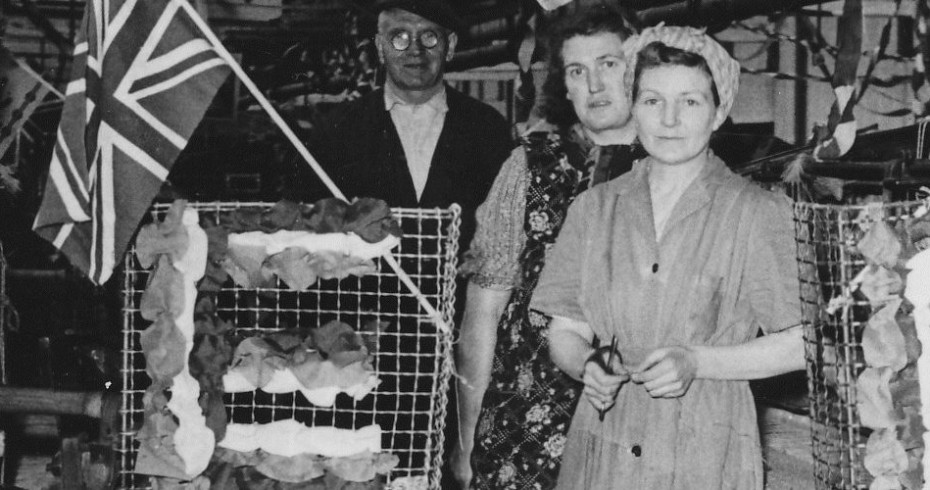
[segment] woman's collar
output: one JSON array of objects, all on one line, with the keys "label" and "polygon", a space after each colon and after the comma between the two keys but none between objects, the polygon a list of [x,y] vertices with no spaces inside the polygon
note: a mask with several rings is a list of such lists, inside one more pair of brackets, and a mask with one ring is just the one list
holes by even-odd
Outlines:
[{"label": "woman's collar", "polygon": [[[712,183],[719,183],[726,179],[728,168],[723,160],[716,156],[712,149],[707,148],[707,157],[695,179],[703,182]],[[655,159],[651,156],[647,156],[642,160],[645,176],[648,177],[650,167],[654,165]]]}]

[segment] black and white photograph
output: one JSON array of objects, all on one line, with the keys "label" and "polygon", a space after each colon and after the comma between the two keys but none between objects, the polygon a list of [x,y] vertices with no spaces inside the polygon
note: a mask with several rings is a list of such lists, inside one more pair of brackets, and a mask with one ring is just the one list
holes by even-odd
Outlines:
[{"label": "black and white photograph", "polygon": [[930,490],[930,124],[930,0],[0,0],[0,490]]}]

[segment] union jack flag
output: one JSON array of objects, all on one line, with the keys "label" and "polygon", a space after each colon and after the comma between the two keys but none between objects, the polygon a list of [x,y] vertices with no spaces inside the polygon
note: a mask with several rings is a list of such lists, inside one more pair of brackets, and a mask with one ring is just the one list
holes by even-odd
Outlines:
[{"label": "union jack flag", "polygon": [[124,253],[138,225],[230,69],[199,30],[180,0],[87,0],[84,22],[76,40],[73,64],[73,80],[67,87],[66,98],[42,203],[33,227],[36,233],[52,243],[97,285],[105,282]]}]

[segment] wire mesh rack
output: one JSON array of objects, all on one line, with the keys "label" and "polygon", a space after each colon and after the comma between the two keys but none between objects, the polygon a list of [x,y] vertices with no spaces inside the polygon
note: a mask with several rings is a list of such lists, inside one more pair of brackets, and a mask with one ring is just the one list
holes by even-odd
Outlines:
[{"label": "wire mesh rack", "polygon": [[[0,240],[0,385],[6,385],[6,348],[5,337],[7,326],[7,318],[6,273],[7,265],[2,242]],[[6,481],[5,448],[5,435],[3,431],[0,431],[0,482]]]},{"label": "wire mesh rack", "polygon": [[[273,288],[243,289],[228,281],[217,296],[217,316],[234,324],[238,335],[251,336],[296,327],[318,327],[333,319],[347,323],[378,348],[372,365],[381,384],[369,395],[358,401],[342,393],[331,408],[314,406],[299,393],[269,394],[260,391],[226,394],[224,399],[230,423],[266,423],[291,417],[307,425],[355,429],[377,423],[382,429],[382,449],[399,457],[399,465],[387,476],[386,488],[439,488],[448,386],[453,369],[451,332],[440,331],[384,259],[377,259],[375,272],[361,277],[321,280],[304,291],[289,290],[280,282]],[[460,216],[458,206],[447,209],[396,208],[391,211],[405,233],[400,243],[392,255],[448,325],[452,325]],[[138,446],[134,437],[144,419],[143,394],[150,384],[140,343],[140,333],[149,325],[140,315],[139,305],[149,272],[141,269],[132,252],[125,258],[121,436],[118,450],[120,454],[119,489],[152,488],[149,478],[132,472]],[[217,221],[222,214],[242,209],[268,209],[271,203],[190,203],[202,218]],[[362,332],[361,326],[372,319],[385,323],[386,327],[378,332]],[[160,217],[168,206],[158,206],[153,214]]]},{"label": "wire mesh rack", "polygon": [[[805,324],[805,350],[809,388],[814,476],[817,489],[868,489],[872,478],[864,467],[865,445],[871,430],[861,425],[857,405],[857,378],[866,366],[861,344],[863,330],[873,312],[868,300],[849,293],[850,283],[866,265],[865,259],[855,247],[863,233],[858,222],[865,212],[874,218],[877,205],[882,219],[893,227],[897,222],[911,216],[923,201],[908,201],[895,203],[851,205],[829,205],[798,202],[794,206],[802,292],[802,305]],[[848,301],[834,311],[830,306],[831,298],[848,297]]]},{"label": "wire mesh rack", "polygon": [[6,277],[7,271],[7,264],[2,242],[0,242],[0,385],[5,385],[7,381],[6,364],[6,347],[5,336],[8,329],[13,327],[12,322],[9,318],[12,316],[12,310],[8,302]]}]

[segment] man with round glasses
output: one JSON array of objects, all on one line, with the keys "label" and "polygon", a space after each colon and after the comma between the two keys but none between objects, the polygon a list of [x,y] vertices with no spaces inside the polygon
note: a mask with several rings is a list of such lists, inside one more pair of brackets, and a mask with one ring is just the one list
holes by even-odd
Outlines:
[{"label": "man with round glasses", "polygon": [[[414,35],[407,31],[399,31],[390,36],[390,41],[395,50],[400,51],[404,51],[408,49],[412,42]],[[438,45],[440,39],[439,35],[433,30],[427,30],[416,34],[419,45],[426,49],[433,48]]]},{"label": "man with round glasses", "polygon": [[395,8],[381,12],[378,21],[378,33],[375,40],[380,59],[386,70],[386,89],[403,100],[411,102],[415,105],[426,103],[443,90],[442,77],[447,62],[451,61],[458,39],[456,33],[429,19],[407,10]]},{"label": "man with round glasses", "polygon": [[[324,122],[313,129],[308,147],[346,197],[375,197],[397,207],[446,208],[453,204],[461,205],[460,250],[464,251],[475,230],[475,210],[484,201],[501,166],[514,146],[507,121],[497,110],[446,85],[443,80],[447,64],[453,57],[463,24],[444,0],[380,0],[375,4],[379,13],[375,43],[379,59],[385,70],[385,86],[333,110]],[[377,400],[378,423],[412,432],[425,430],[427,421],[396,413],[399,401],[386,394],[395,388],[395,377],[385,376],[379,389],[385,392]],[[381,352],[379,359],[387,365],[396,362],[398,372],[415,372],[420,362],[420,372],[429,371],[419,356],[405,355],[415,351],[421,336],[408,335],[401,338],[395,350],[397,357]],[[298,166],[298,196],[310,202],[328,195],[312,172]],[[391,439],[394,446],[400,448],[401,466],[408,464],[407,458],[424,450],[426,441],[402,433]],[[416,322],[401,322],[390,327],[405,332],[416,332]],[[462,280],[457,310],[461,312],[465,288]],[[401,260],[402,267],[417,265]],[[404,250],[414,256],[416,250]]]},{"label": "man with round glasses", "polygon": [[[385,73],[384,87],[333,110],[324,123],[314,129],[308,147],[347,197],[373,197],[382,199],[392,206],[409,207],[447,207],[456,202],[462,207],[461,250],[468,244],[474,229],[474,211],[484,199],[503,162],[513,146],[508,123],[498,111],[446,85],[443,80],[447,64],[453,57],[463,23],[445,0],[380,0],[374,5],[379,13],[375,46]],[[306,195],[320,188],[313,175],[301,175],[302,196],[311,200],[326,196],[322,190],[316,195]]]}]

